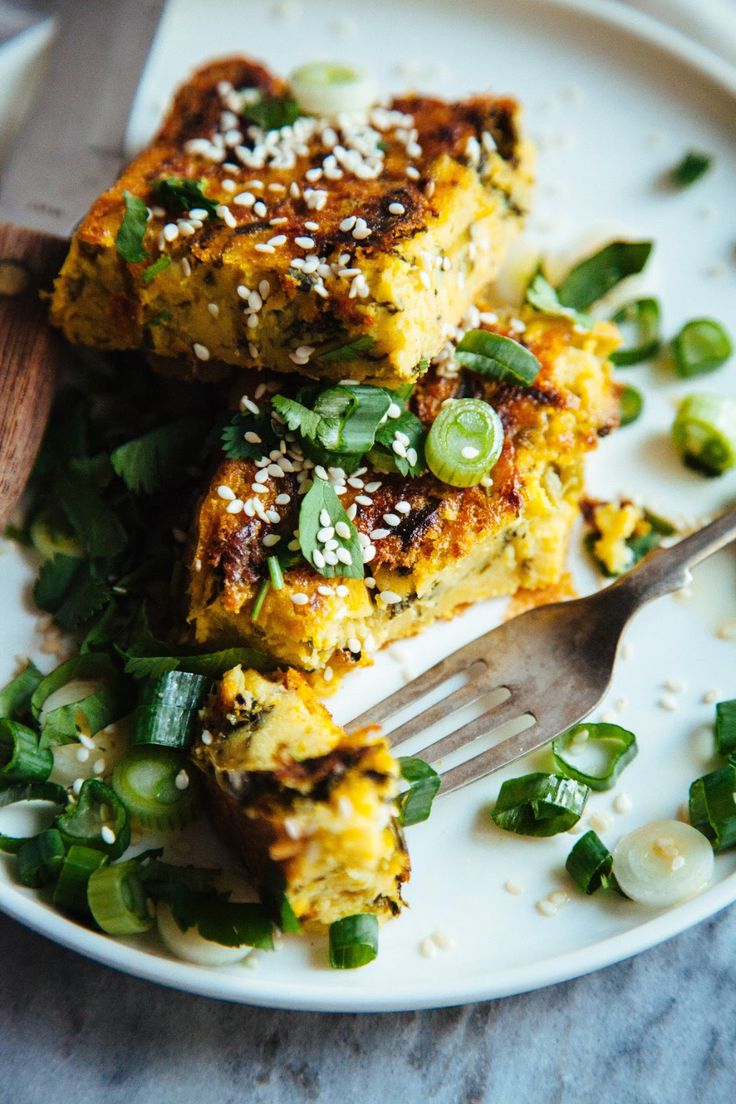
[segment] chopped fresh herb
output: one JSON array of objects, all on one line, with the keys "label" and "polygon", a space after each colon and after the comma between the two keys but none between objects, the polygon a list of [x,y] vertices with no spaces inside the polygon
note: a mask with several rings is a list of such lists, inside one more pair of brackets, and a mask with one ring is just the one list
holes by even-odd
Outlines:
[{"label": "chopped fresh herb", "polygon": [[[322,479],[315,478],[312,486],[302,500],[298,526],[300,546],[305,559],[324,577],[364,578],[362,551],[356,528],[348,516],[332,486]],[[337,564],[327,563],[322,544],[317,538],[317,533],[326,527],[334,528],[339,545],[335,553]],[[340,527],[350,534],[346,537],[340,534]]]},{"label": "chopped fresh herb", "polygon": [[736,803],[733,798],[736,791],[736,767],[730,763],[726,767],[709,773],[693,782],[689,792],[689,817],[691,825],[705,835],[711,842],[716,853],[736,845]]},{"label": "chopped fresh herb", "polygon": [[262,608],[271,586],[271,581],[269,577],[268,579],[263,580],[257,593],[251,612],[251,620],[255,623],[259,618]]},{"label": "chopped fresh herb", "polygon": [[718,754],[730,756],[736,751],[736,699],[721,701],[716,706],[715,742]]},{"label": "chopped fresh herb", "polygon": [[[172,262],[170,255],[162,255],[153,263],[143,270],[142,277],[144,283],[148,284],[157,276],[162,272],[169,268]],[[152,325],[152,321],[149,321],[148,325]]]},{"label": "chopped fresh herb", "polygon": [[566,318],[575,323],[589,328],[592,320],[587,316],[569,306],[564,306],[559,300],[557,291],[539,270],[532,279],[527,288],[525,298],[528,303],[541,313],[554,317],[561,317]]},{"label": "chopped fresh herb", "polygon": [[262,94],[257,99],[247,103],[242,110],[242,115],[247,121],[257,124],[263,131],[269,131],[292,125],[300,115],[299,107],[295,99],[288,96],[274,97]]},{"label": "chopped fresh herb", "polygon": [[126,531],[114,510],[105,500],[84,468],[71,465],[56,478],[56,490],[59,504],[75,532],[92,558],[113,556],[123,550],[127,540]]},{"label": "chopped fresh herb", "polygon": [[589,787],[572,779],[555,774],[533,773],[505,781],[501,787],[495,807],[491,815],[494,822],[502,829],[520,834],[541,837],[550,836],[568,830],[580,819],[590,792]]},{"label": "chopped fresh herb", "polygon": [[208,653],[174,654],[174,647],[158,641],[150,642],[133,643],[126,651],[120,650],[126,673],[137,679],[159,676],[169,671],[180,670],[216,678],[232,667],[240,665],[262,671],[273,669],[273,663],[261,653],[249,647],[235,647]]},{"label": "chopped fresh herb", "polygon": [[123,191],[125,210],[115,241],[117,251],[128,263],[138,263],[146,260],[148,255],[143,248],[143,242],[146,231],[149,213],[146,205],[143,200],[127,191]]},{"label": "chopped fresh herb", "polygon": [[[76,802],[57,817],[55,825],[68,846],[80,845],[102,851],[110,858],[118,858],[130,844],[130,826],[127,810],[113,789],[99,779],[89,778],[83,783]],[[111,835],[103,831],[106,827],[110,829]]]},{"label": "chopped fresh herb", "polygon": [[631,366],[650,359],[655,356],[660,347],[660,306],[656,299],[650,297],[631,301],[623,306],[613,315],[612,320],[619,325],[633,327],[635,334],[635,344],[615,350],[610,356],[611,362],[620,367]]},{"label": "chopped fresh herb", "polygon": [[[398,470],[401,475],[416,477],[426,470],[425,445],[427,433],[420,419],[411,411],[404,409],[398,419],[390,419],[380,426],[376,433],[376,447],[369,452],[368,459],[380,470],[387,471]],[[392,448],[398,431],[409,441],[404,446],[405,456],[400,455]],[[410,460],[412,448],[416,454],[416,461]],[[394,400],[400,405],[406,405],[396,397]]]},{"label": "chopped fresh herb", "polygon": [[695,151],[688,151],[682,159],[668,174],[667,181],[672,187],[680,189],[685,188],[693,184],[705,174],[712,164],[712,159],[710,155]]},{"label": "chopped fresh herb", "polygon": [[275,395],[272,399],[272,406],[284,420],[291,431],[300,433],[302,437],[315,441],[319,432],[321,423],[320,415],[297,401],[280,395]]},{"label": "chopped fresh herb", "polygon": [[620,396],[620,425],[623,427],[633,423],[639,418],[643,410],[644,402],[641,392],[637,389],[629,385],[623,387]]},{"label": "chopped fresh herb", "polygon": [[407,827],[429,819],[433,801],[441,785],[440,775],[425,761],[414,757],[399,757],[398,761],[402,777],[410,784],[409,789],[400,795],[398,803],[400,825]]},{"label": "chopped fresh herb", "polygon": [[706,393],[694,393],[683,398],[679,403],[672,429],[673,442],[680,450],[686,463],[690,466],[708,476],[719,476],[736,465],[736,399],[725,396]]},{"label": "chopped fresh herb", "polygon": [[565,306],[584,311],[627,277],[637,274],[643,270],[652,251],[653,243],[648,241],[633,242],[629,241],[614,241],[581,262],[572,269],[557,289],[559,301]]},{"label": "chopped fresh herb", "polygon": [[359,359],[370,353],[375,344],[375,339],[370,335],[363,335],[346,344],[340,346],[319,355],[318,359],[323,362],[338,362]]},{"label": "chopped fresh herb", "polygon": [[379,930],[376,916],[369,913],[348,916],[331,923],[329,931],[329,945],[330,965],[336,969],[352,969],[362,967],[375,959],[377,955]]},{"label": "chopped fresh herb", "polygon": [[63,865],[66,853],[66,844],[56,828],[50,828],[33,837],[26,840],[17,852],[17,875],[20,883],[31,888],[39,888],[52,882],[56,879]]},{"label": "chopped fresh herb", "polygon": [[691,320],[683,326],[672,341],[672,352],[676,374],[683,378],[710,373],[723,365],[732,356],[733,346],[729,334],[719,322],[708,318]]},{"label": "chopped fresh herb", "polygon": [[39,743],[39,736],[34,730],[8,718],[0,719],[0,782],[46,781],[54,765],[53,755],[48,748],[40,748]]},{"label": "chopped fresh herb", "polygon": [[[582,723],[574,726],[554,739],[551,746],[556,768],[564,775],[586,785],[591,789],[598,791],[608,790],[613,786],[624,767],[637,755],[638,749],[634,733],[617,725],[608,723]],[[599,771],[583,770],[571,759],[575,754],[593,746],[595,751],[603,757],[604,763]]]},{"label": "chopped fresh herb", "polygon": [[203,181],[176,177],[169,177],[158,180],[154,185],[153,192],[155,199],[168,211],[174,213],[188,212],[193,209],[203,209],[212,217],[216,216],[218,203],[205,195]]},{"label": "chopped fresh herb", "polygon": [[[671,522],[647,510],[643,510],[641,518],[637,521],[630,536],[623,541],[628,551],[626,562],[614,569],[599,556],[596,550],[596,544],[603,535],[596,525],[594,510],[592,523],[594,531],[585,536],[585,545],[601,572],[608,577],[619,575],[629,570],[651,551],[661,545],[663,538],[675,535],[677,530]],[[632,505],[630,503],[622,502],[619,508]]]},{"label": "chopped fresh herb", "polygon": [[590,829],[575,844],[568,855],[565,865],[568,872],[573,880],[585,894],[589,895],[601,888],[608,889],[617,886],[613,872],[613,856],[594,831]]},{"label": "chopped fresh herb", "polygon": [[173,482],[177,475],[184,477],[191,455],[192,442],[204,431],[204,423],[194,419],[183,420],[159,427],[120,446],[111,453],[110,460],[116,474],[121,477],[129,490],[136,494],[143,493],[150,495],[164,484]]},{"label": "chopped fresh herb", "polygon": [[[270,451],[278,441],[273,431],[270,418],[264,414],[238,413],[224,427],[221,434],[222,450],[229,459],[259,459]],[[245,433],[256,435],[260,440],[256,443],[245,440]]]},{"label": "chopped fresh herb", "polygon": [[29,710],[32,695],[44,677],[32,661],[28,660],[24,669],[0,690],[0,718],[7,718],[16,719],[24,717]]},{"label": "chopped fresh herb", "polygon": [[532,385],[540,370],[541,366],[534,354],[519,342],[508,337],[483,330],[468,331],[457,346],[455,356],[462,366],[484,376],[514,384]]},{"label": "chopped fresh herb", "polygon": [[154,315],[149,319],[143,323],[144,327],[152,327],[165,324],[171,320],[173,316],[171,312],[167,310],[161,310]]},{"label": "chopped fresh herb", "polygon": [[117,936],[129,935],[147,931],[153,926],[154,916],[149,908],[138,865],[133,859],[126,862],[100,867],[91,874],[87,887],[87,902],[95,922],[106,933]]}]

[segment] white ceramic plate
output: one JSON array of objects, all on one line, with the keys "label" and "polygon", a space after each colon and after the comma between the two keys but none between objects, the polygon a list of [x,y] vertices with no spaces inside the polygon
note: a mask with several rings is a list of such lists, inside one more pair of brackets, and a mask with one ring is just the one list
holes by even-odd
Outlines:
[{"label": "white ceramic plate", "polygon": [[[537,205],[528,236],[552,253],[619,229],[656,238],[656,257],[644,285],[661,296],[669,334],[686,318],[709,313],[733,324],[736,293],[733,204],[736,79],[726,65],[709,64],[705,53],[622,7],[529,0],[361,2],[213,2],[205,8],[193,0],[173,0],[141,88],[130,132],[134,144],[146,138],[169,90],[199,60],[237,50],[252,53],[284,72],[303,60],[334,56],[371,64],[387,88],[417,87],[450,95],[488,88],[515,93],[527,106],[528,129],[541,143]],[[113,941],[70,923],[14,884],[6,867],[0,864],[0,908],[59,942],[119,969],[186,990],[248,1003],[317,1010],[399,1010],[466,1002],[528,990],[601,967],[666,939],[736,899],[736,856],[718,857],[714,884],[700,897],[674,910],[655,914],[626,901],[575,898],[553,917],[542,917],[533,905],[547,893],[566,884],[562,866],[573,837],[529,841],[499,832],[489,822],[488,809],[504,776],[499,775],[438,802],[430,822],[409,831],[414,870],[407,896],[412,908],[383,930],[378,961],[356,973],[329,971],[323,940],[289,939],[280,954],[262,955],[256,971],[241,965],[211,971],[172,960],[152,941]],[[625,816],[611,812],[615,793],[594,795],[587,811],[610,814],[607,842],[648,819],[675,815],[691,780],[712,767],[710,739],[700,731],[714,710],[701,701],[706,690],[736,695],[736,645],[717,637],[716,628],[736,613],[736,560],[731,549],[698,570],[691,600],[662,599],[640,615],[630,633],[631,658],[620,661],[609,703],[620,702],[619,718],[638,732],[641,752],[622,780],[633,806]],[[723,508],[736,494],[736,472],[711,482],[687,472],[667,442],[675,398],[692,388],[674,381],[665,368],[630,368],[625,377],[646,390],[646,418],[604,443],[589,465],[589,490],[600,497],[628,491],[663,513],[691,519]],[[374,668],[350,679],[332,704],[343,721],[420,669],[498,622],[503,603],[490,603],[382,655]],[[9,545],[0,558],[0,679],[10,675],[16,653],[38,653],[33,617],[25,602],[32,570]],[[692,147],[713,152],[716,166],[695,188],[675,196],[656,189],[656,177]],[[706,390],[736,394],[736,362],[696,384]],[[457,944],[428,960],[419,954],[421,940],[438,929],[452,936]],[[667,678],[683,679],[688,687],[674,694],[676,712],[659,706]],[[572,556],[580,588],[593,588],[596,579],[580,556]],[[502,888],[509,878],[518,881],[524,892],[514,897]]]}]

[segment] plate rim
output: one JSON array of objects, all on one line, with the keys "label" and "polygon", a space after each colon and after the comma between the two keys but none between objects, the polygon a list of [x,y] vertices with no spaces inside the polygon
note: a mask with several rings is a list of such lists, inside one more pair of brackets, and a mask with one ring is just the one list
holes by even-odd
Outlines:
[{"label": "plate rim", "polygon": [[[325,992],[325,984],[316,973],[314,983],[295,983],[197,966],[163,957],[85,928],[55,911],[26,890],[0,878],[0,911],[33,932],[101,964],[141,979],[193,994],[231,1002],[284,1010],[350,1013],[411,1011],[453,1006],[498,999],[568,981],[619,962],[651,948],[709,918],[736,901],[736,871],[695,898],[641,922],[633,928],[543,961],[486,972],[472,982],[430,979],[426,985],[407,992],[383,996],[361,990],[335,988]],[[585,18],[589,22],[613,26],[686,65],[736,102],[736,68],[703,45],[689,40],[683,33],[618,0],[598,0],[594,8],[587,0],[524,0],[531,6],[538,5]],[[137,96],[128,129],[130,133],[138,103]]]}]

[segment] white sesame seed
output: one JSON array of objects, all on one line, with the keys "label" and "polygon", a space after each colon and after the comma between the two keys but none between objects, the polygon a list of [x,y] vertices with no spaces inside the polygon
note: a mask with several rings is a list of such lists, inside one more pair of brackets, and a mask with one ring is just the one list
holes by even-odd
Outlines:
[{"label": "white sesame seed", "polygon": [[264,547],[269,548],[274,547],[281,541],[281,536],[277,534],[268,534],[263,537],[263,542]]},{"label": "white sesame seed", "polygon": [[355,637],[353,637],[348,640],[348,648],[352,653],[357,654],[361,652],[362,648],[360,640]]},{"label": "white sesame seed", "polygon": [[80,743],[89,750],[96,750],[96,745],[92,739],[85,734],[80,733],[78,738]]},{"label": "white sesame seed", "polygon": [[589,818],[588,817],[591,828],[598,832],[604,832],[610,829],[612,822],[610,815],[602,811],[598,811],[591,814]]},{"label": "white sesame seed", "polygon": [[338,521],[335,526],[335,531],[340,538],[347,540],[351,538],[351,531],[349,525],[343,521]]},{"label": "white sesame seed", "polygon": [[240,400],[240,406],[242,410],[247,410],[256,415],[260,414],[260,409],[256,403],[251,400],[247,395],[243,395]]},{"label": "white sesame seed", "polygon": [[401,500],[395,504],[395,510],[402,514],[407,514],[411,511],[411,506],[409,502],[405,500]]},{"label": "white sesame seed", "polygon": [[356,224],[357,219],[355,215],[352,215],[345,218],[340,222],[339,227],[341,231],[346,232],[353,230]]},{"label": "white sesame seed", "polygon": [[665,680],[664,685],[665,688],[675,693],[680,693],[686,691],[687,685],[685,681],[678,678],[670,677]]},{"label": "white sesame seed", "polygon": [[402,600],[401,596],[389,590],[385,590],[380,592],[379,596],[385,604],[390,605],[400,603]]},{"label": "white sesame seed", "polygon": [[390,535],[390,529],[380,528],[376,528],[369,534],[372,541],[380,540]]},{"label": "white sesame seed", "polygon": [[319,231],[319,224],[311,220],[307,220],[304,224],[305,228],[310,231]]},{"label": "white sesame seed", "polygon": [[411,447],[406,450],[406,458],[411,466],[416,466],[418,459],[418,455],[416,449],[413,447]]},{"label": "white sesame seed", "polygon": [[307,250],[314,248],[315,244],[314,240],[310,237],[303,237],[301,236],[294,239],[295,244],[300,248]]},{"label": "white sesame seed", "polygon": [[254,493],[259,494],[269,494],[269,489],[264,484],[260,483],[251,483],[251,489]]},{"label": "white sesame seed", "polygon": [[316,588],[318,593],[319,594],[324,597],[331,597],[334,593],[332,587],[321,585]]},{"label": "white sesame seed", "polygon": [[336,589],[336,593],[339,597],[346,598],[349,594],[349,588],[344,584],[339,584]]},{"label": "white sesame seed", "polygon": [[274,247],[279,247],[286,243],[287,238],[284,234],[280,234],[273,237],[269,239],[268,244]]},{"label": "white sesame seed", "polygon": [[262,440],[260,436],[256,433],[252,431],[246,431],[244,435],[244,440],[249,443],[254,444],[261,444]]},{"label": "white sesame seed", "polygon": [[282,493],[275,497],[275,503],[278,505],[288,505],[291,500],[291,496],[286,493]]},{"label": "white sesame seed", "polygon": [[402,458],[406,458],[407,453],[406,446],[402,442],[398,440],[394,440],[392,443],[392,449],[396,455]]},{"label": "white sesame seed", "polygon": [[318,549],[314,549],[312,553],[312,561],[315,567],[320,569],[325,567],[325,560],[322,552]]},{"label": "white sesame seed", "polygon": [[99,758],[93,765],[93,773],[96,775],[100,775],[104,773],[106,767],[106,763],[104,758]]},{"label": "white sesame seed", "polygon": [[75,758],[80,762],[85,762],[89,759],[90,753],[89,749],[81,747],[75,752]]},{"label": "white sesame seed", "polygon": [[202,361],[208,361],[210,358],[210,350],[204,345],[195,341],[193,345],[193,351],[196,358]]},{"label": "white sesame seed", "polygon": [[398,419],[401,415],[401,407],[393,401],[389,407],[387,411],[388,417],[392,419]]},{"label": "white sesame seed", "polygon": [[431,938],[427,937],[420,942],[419,949],[420,954],[425,958],[430,959],[436,956],[437,952],[437,947]]},{"label": "white sesame seed", "polygon": [[164,226],[162,233],[165,240],[169,243],[175,241],[179,234],[179,230],[176,224],[169,223]]},{"label": "white sesame seed", "polygon": [[298,592],[291,595],[291,599],[292,603],[298,606],[302,606],[307,604],[309,600],[307,595],[301,592]]},{"label": "white sesame seed", "polygon": [[103,825],[100,834],[102,839],[106,844],[111,845],[116,842],[116,835],[112,828],[107,825]]},{"label": "white sesame seed", "polygon": [[366,495],[360,495],[356,496],[355,502],[361,505],[365,506],[369,506],[373,504],[373,499]]},{"label": "white sesame seed", "polygon": [[353,561],[352,556],[348,550],[340,546],[336,551],[336,554],[339,561],[347,566],[352,565]]},{"label": "white sesame seed", "polygon": [[211,733],[206,728],[202,733],[200,738],[202,743],[209,747],[213,742],[213,737]]},{"label": "white sesame seed", "polygon": [[720,690],[715,689],[711,689],[704,692],[702,699],[703,703],[707,704],[711,704],[720,700],[721,696]]},{"label": "white sesame seed", "polygon": [[84,783],[85,779],[80,777],[75,780],[72,786],[73,793],[78,796]]},{"label": "white sesame seed", "polygon": [[332,668],[326,667],[323,673],[323,678],[325,682],[330,682],[334,675]]},{"label": "white sesame seed", "polygon": [[657,703],[660,708],[666,711],[675,712],[679,710],[680,706],[677,699],[667,694],[663,694]]},{"label": "white sesame seed", "polygon": [[271,254],[275,253],[274,247],[266,243],[259,243],[261,242],[255,244],[255,250],[263,253],[267,253]]},{"label": "white sesame seed", "polygon": [[504,888],[510,895],[518,896],[523,893],[523,889],[519,882],[513,880],[509,880],[504,883]]},{"label": "white sesame seed", "polygon": [[632,807],[632,803],[631,799],[627,793],[623,792],[616,796],[613,803],[613,807],[615,812],[620,814],[624,814],[630,811]]},{"label": "white sesame seed", "polygon": [[413,165],[409,165],[406,169],[406,174],[410,179],[415,180],[420,179],[420,173],[418,169]]},{"label": "white sesame seed", "polygon": [[188,773],[184,768],[177,773],[175,777],[175,784],[176,788],[182,791],[186,790],[190,786],[190,781]]},{"label": "white sesame seed", "polygon": [[230,514],[237,514],[243,511],[243,503],[240,499],[236,498],[227,504],[226,508],[226,512]]},{"label": "white sesame seed", "polygon": [[261,200],[257,200],[253,206],[253,210],[255,214],[259,217],[264,218],[267,214],[267,207],[265,203]]},{"label": "white sesame seed", "polygon": [[394,215],[401,215],[405,214],[405,209],[404,205],[398,202],[392,202],[388,208],[389,212]]},{"label": "white sesame seed", "polygon": [[269,225],[273,227],[281,226],[287,224],[289,220],[285,217],[276,217],[269,219]]},{"label": "white sesame seed", "polygon": [[233,197],[232,203],[237,205],[247,207],[252,207],[256,201],[256,197],[251,192],[244,191]]},{"label": "white sesame seed", "polygon": [[225,485],[220,485],[217,489],[217,495],[223,500],[231,502],[237,497],[229,486]]},{"label": "white sesame seed", "polygon": [[221,181],[221,186],[223,190],[229,193],[234,193],[237,189],[237,185],[235,181],[228,178],[226,178]]},{"label": "white sesame seed", "polygon": [[399,516],[393,513],[387,513],[383,515],[383,519],[387,525],[391,526],[395,526],[399,525],[401,520]]},{"label": "white sesame seed", "polygon": [[535,907],[539,914],[546,917],[553,917],[557,912],[557,907],[553,902],[546,898],[536,902]]},{"label": "white sesame seed", "polygon": [[477,458],[480,454],[479,450],[472,446],[464,446],[461,451],[462,457],[467,460],[473,460]]},{"label": "white sesame seed", "polygon": [[[354,502],[348,507],[346,511],[348,518],[352,521],[354,521],[357,513],[357,504]],[[359,536],[360,539],[360,533]]]},{"label": "white sesame seed", "polygon": [[325,563],[330,566],[336,566],[339,561],[336,552],[331,548],[326,545],[324,552]]}]

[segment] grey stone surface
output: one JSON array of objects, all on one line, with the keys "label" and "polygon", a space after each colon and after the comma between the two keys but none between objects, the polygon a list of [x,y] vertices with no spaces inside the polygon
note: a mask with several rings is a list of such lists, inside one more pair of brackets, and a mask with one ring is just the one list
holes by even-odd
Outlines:
[{"label": "grey stone surface", "polygon": [[736,1095],[736,907],[672,941],[627,962],[567,984],[502,1001],[446,1010],[364,1016],[278,1012],[231,1005],[162,989],[91,963],[0,917],[0,1104],[42,1104],[63,1099],[78,1104],[287,1104],[370,1104],[387,1101],[447,1104],[734,1104]]}]

